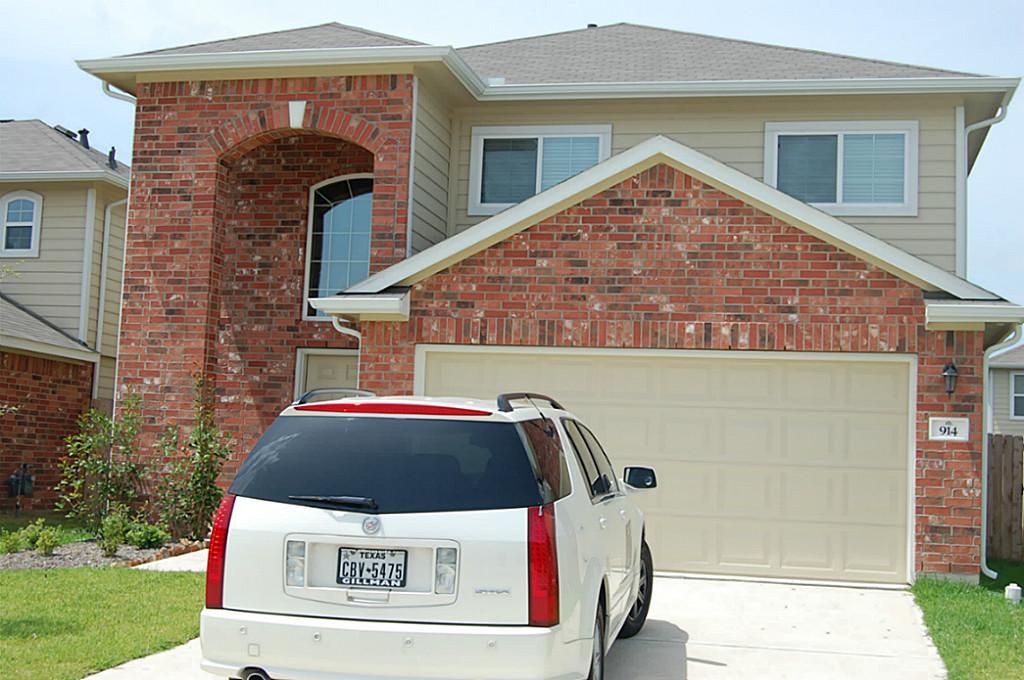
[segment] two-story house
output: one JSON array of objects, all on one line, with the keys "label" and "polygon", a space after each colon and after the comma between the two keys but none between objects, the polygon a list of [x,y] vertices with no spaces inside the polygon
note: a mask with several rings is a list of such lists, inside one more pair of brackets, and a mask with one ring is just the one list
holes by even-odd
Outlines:
[{"label": "two-story house", "polygon": [[641,461],[658,467],[660,488],[645,498],[648,536],[661,569],[749,575],[904,583],[922,571],[976,578],[984,552],[984,377],[987,354],[1024,322],[1024,311],[967,279],[966,179],[991,126],[1000,119],[1019,81],[621,24],[456,49],[334,24],[324,25],[80,63],[82,68],[137,99],[119,379],[120,389],[142,393],[152,438],[164,423],[189,417],[191,375],[198,370],[216,386],[218,420],[248,446],[293,396],[312,386],[351,384],[377,392],[485,397],[520,388],[550,393],[587,418],[619,466]]},{"label": "two-story house", "polygon": [[87,130],[72,131],[37,120],[0,121],[0,403],[17,409],[0,418],[0,471],[5,479],[22,463],[30,464],[36,479],[35,503],[50,503],[58,474],[56,461],[63,453],[63,438],[75,431],[77,417],[90,406],[109,410],[113,401],[129,169],[112,151],[105,153],[90,147]]}]

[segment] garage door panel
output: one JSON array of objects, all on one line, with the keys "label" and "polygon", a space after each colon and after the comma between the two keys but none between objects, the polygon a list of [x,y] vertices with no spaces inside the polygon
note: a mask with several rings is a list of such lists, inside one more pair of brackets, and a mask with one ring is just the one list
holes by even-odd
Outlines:
[{"label": "garage door panel", "polygon": [[799,354],[753,358],[743,353],[688,354],[544,353],[486,352],[467,346],[455,352],[427,352],[422,381],[426,394],[492,397],[499,392],[525,389],[552,394],[578,415],[599,436],[615,466],[650,464],[658,469],[659,489],[634,495],[646,513],[648,537],[658,569],[765,576],[896,582],[906,581],[908,501],[909,363],[862,358],[847,361]]},{"label": "garage door panel", "polygon": [[779,547],[780,567],[786,569],[819,571],[823,579],[839,571],[838,558],[838,541],[833,530],[825,525],[806,525],[784,526],[779,529],[780,540]]},{"label": "garage door panel", "polygon": [[905,472],[897,471],[863,471],[849,470],[844,473],[843,497],[846,517],[865,523],[903,526],[905,520],[900,514],[907,506],[907,480]]},{"label": "garage door panel", "polygon": [[774,566],[773,562],[775,535],[773,530],[746,522],[721,520],[716,522],[717,563],[724,567],[759,570],[771,570]]}]

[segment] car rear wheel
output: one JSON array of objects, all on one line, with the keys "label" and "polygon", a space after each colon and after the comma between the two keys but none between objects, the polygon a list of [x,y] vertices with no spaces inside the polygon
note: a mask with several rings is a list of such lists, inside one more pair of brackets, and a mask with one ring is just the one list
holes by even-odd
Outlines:
[{"label": "car rear wheel", "polygon": [[623,639],[633,637],[643,628],[649,611],[653,589],[653,561],[648,544],[644,540],[641,547],[639,585],[636,598],[619,633],[618,638]]},{"label": "car rear wheel", "polygon": [[604,680],[605,656],[605,616],[603,604],[599,604],[597,611],[594,629],[594,639],[590,670],[587,680]]}]

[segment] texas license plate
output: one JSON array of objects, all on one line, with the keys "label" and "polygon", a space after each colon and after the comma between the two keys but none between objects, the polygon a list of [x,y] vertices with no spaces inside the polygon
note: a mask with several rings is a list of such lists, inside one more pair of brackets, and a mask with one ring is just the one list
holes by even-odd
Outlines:
[{"label": "texas license plate", "polygon": [[404,588],[406,584],[407,550],[373,549],[342,547],[339,550],[339,563],[337,581],[339,585],[354,587],[383,588]]}]

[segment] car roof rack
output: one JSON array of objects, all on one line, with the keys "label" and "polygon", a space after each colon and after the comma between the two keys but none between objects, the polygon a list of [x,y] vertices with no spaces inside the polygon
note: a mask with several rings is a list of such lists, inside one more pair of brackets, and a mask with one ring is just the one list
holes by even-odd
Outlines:
[{"label": "car roof rack", "polygon": [[319,388],[307,391],[300,396],[292,405],[297,405],[304,404],[314,397],[326,394],[339,394],[352,397],[376,397],[375,393],[370,391],[353,388],[343,387],[331,387],[327,388]]},{"label": "car roof rack", "polygon": [[504,412],[509,412],[513,411],[515,407],[510,403],[515,400],[528,400],[534,408],[538,407],[532,402],[537,401],[542,401],[546,402],[553,408],[560,410],[565,410],[563,406],[554,399],[543,394],[528,392],[514,392],[512,393],[505,393],[498,395],[497,400],[498,410]]}]

